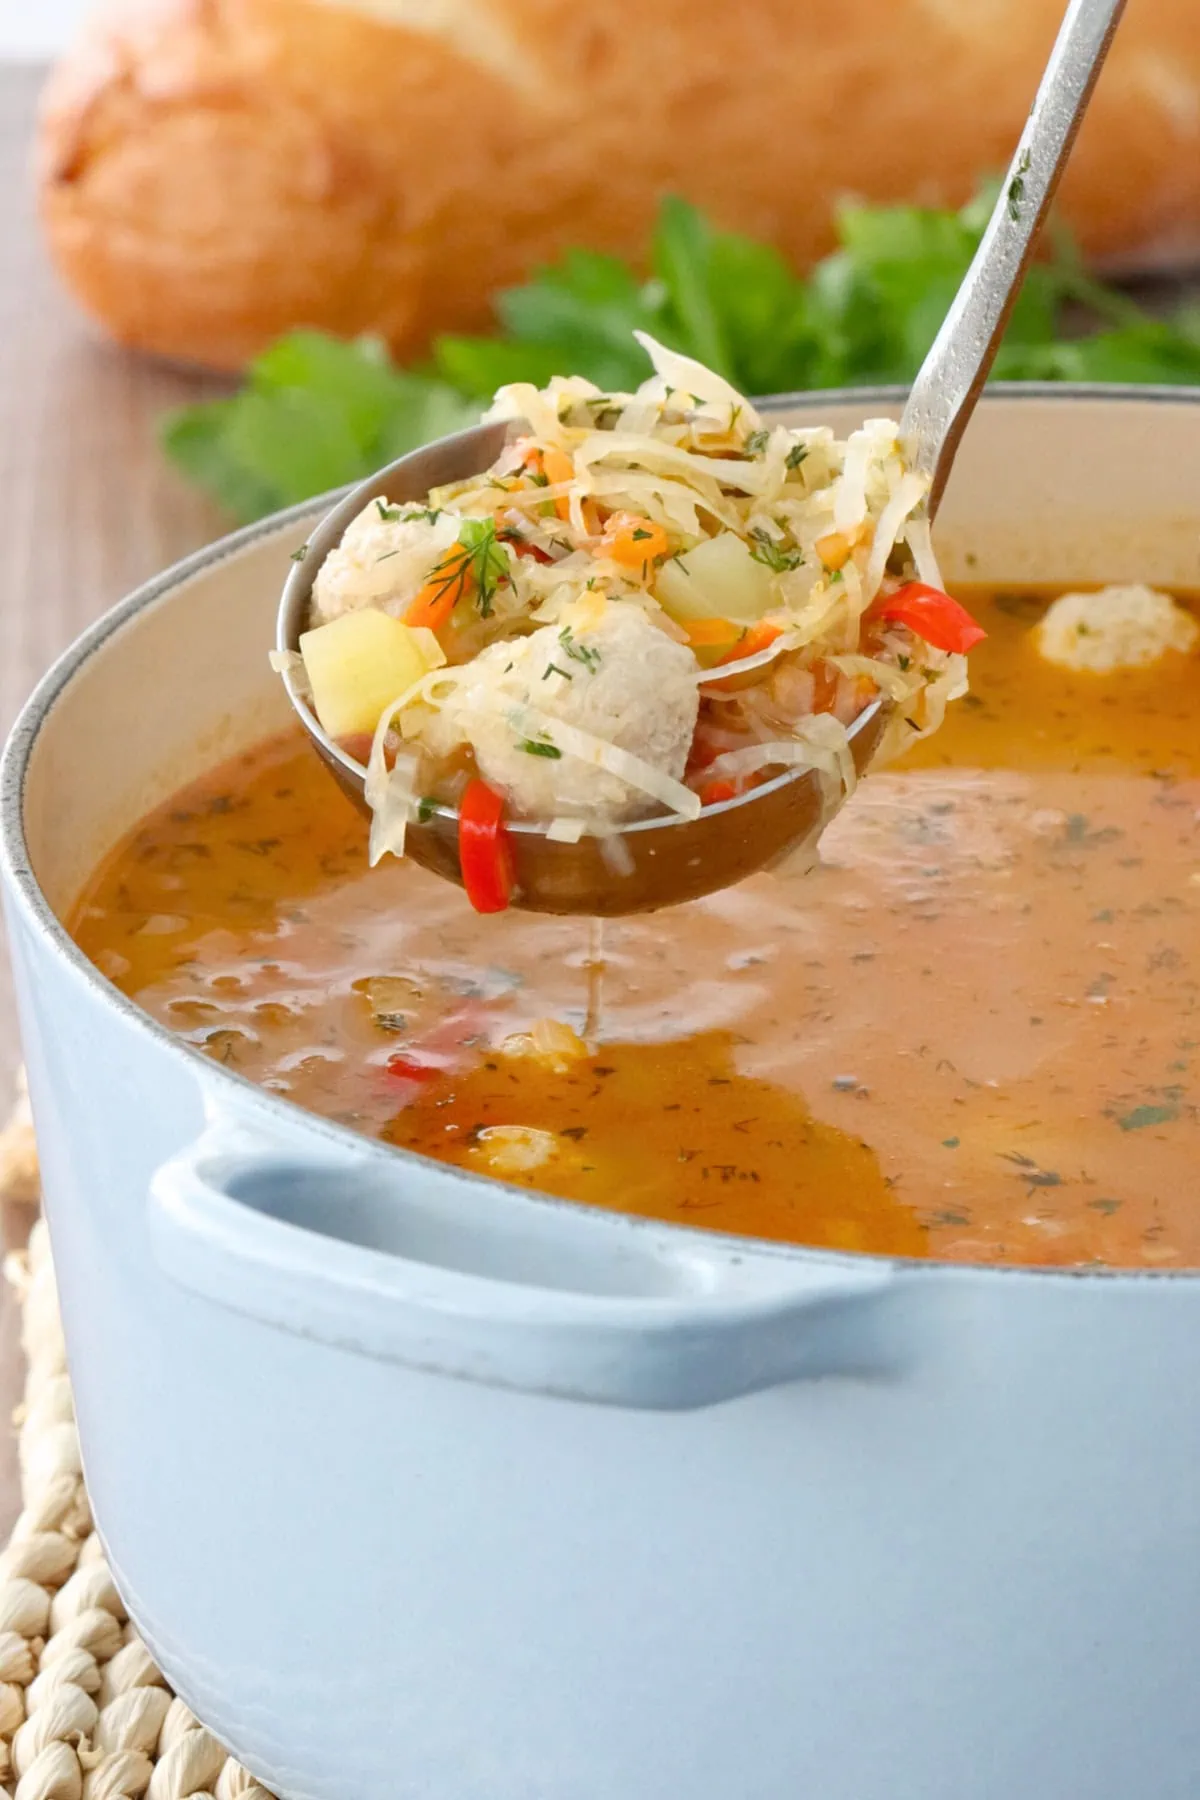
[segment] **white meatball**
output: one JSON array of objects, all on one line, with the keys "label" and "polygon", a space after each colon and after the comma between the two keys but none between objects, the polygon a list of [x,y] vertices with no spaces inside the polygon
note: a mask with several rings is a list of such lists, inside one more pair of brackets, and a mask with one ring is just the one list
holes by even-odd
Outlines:
[{"label": "white meatball", "polygon": [[1109,586],[1095,593],[1067,593],[1054,601],[1037,627],[1037,645],[1043,659],[1066,668],[1103,674],[1149,666],[1170,651],[1190,652],[1200,635],[1195,617],[1166,594],[1142,585]]},{"label": "white meatball", "polygon": [[324,561],[313,584],[313,625],[330,622],[345,612],[369,606],[397,615],[405,609],[456,537],[462,521],[451,512],[442,512],[432,519],[421,515],[406,519],[394,516],[398,509],[373,500],[350,524],[339,543]]},{"label": "white meatball", "polygon": [[634,817],[654,810],[655,801],[617,776],[568,751],[557,757],[521,747],[540,741],[525,712],[529,708],[624,750],[678,781],[684,773],[698,716],[697,662],[691,650],[665,635],[636,603],[610,602],[592,625],[576,630],[549,625],[522,639],[495,643],[470,664],[471,676],[452,699],[440,729],[472,744],[481,775],[504,793],[517,812],[536,818],[575,817],[601,823]]}]

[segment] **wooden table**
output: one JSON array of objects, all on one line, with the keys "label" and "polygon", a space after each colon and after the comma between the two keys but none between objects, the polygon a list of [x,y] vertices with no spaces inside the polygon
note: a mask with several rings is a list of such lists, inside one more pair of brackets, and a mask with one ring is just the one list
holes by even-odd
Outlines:
[{"label": "wooden table", "polygon": [[[149,364],[99,342],[56,287],[43,254],[32,205],[28,170],[40,69],[0,64],[0,483],[6,523],[0,538],[0,737],[4,736],[37,678],[81,629],[137,583],[218,533],[222,521],[171,472],[156,446],[155,423],[165,410],[211,388],[204,378]],[[0,1542],[19,1508],[14,1445],[5,1424],[18,1397],[22,1374],[13,1300],[6,1287],[0,1290]],[[0,953],[0,1115],[6,1114],[19,1048],[6,958]],[[6,1235],[20,1234],[22,1220],[13,1216]]]},{"label": "wooden table", "polygon": [[[101,343],[59,290],[46,263],[34,214],[29,169],[36,99],[43,71],[29,66],[0,65],[0,487],[6,519],[0,542],[0,616],[3,620],[3,652],[0,656],[0,738],[7,731],[35,681],[80,630],[136,584],[220,532],[221,520],[169,469],[156,444],[156,422],[166,410],[211,388],[205,378],[158,366]],[[0,1110],[19,1057],[6,959],[0,958]]]}]

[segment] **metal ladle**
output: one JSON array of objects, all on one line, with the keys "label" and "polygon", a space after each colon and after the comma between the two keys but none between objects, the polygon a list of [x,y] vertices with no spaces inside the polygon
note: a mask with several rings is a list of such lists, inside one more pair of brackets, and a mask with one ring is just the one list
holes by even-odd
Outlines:
[{"label": "metal ladle", "polygon": [[[1071,0],[1018,147],[974,259],[910,391],[900,431],[910,465],[930,477],[927,515],[937,510],[960,440],[981,391],[1033,248],[1122,12],[1126,0]],[[691,822],[665,814],[630,822],[619,833],[625,872],[618,872],[612,846],[587,835],[574,845],[548,839],[541,823],[515,820],[508,825],[517,882],[514,904],[532,911],[605,917],[651,910],[704,896],[763,869],[817,836],[831,815],[816,771],[793,769],[728,802],[707,807]],[[401,458],[352,490],[321,521],[285,585],[278,616],[277,648],[294,652],[307,625],[313,581],[322,562],[363,507],[376,498],[391,502],[422,501],[430,489],[486,470],[499,454],[511,427],[495,423],[444,438]],[[443,805],[409,827],[405,854],[435,873],[461,883],[456,811]],[[318,750],[346,792],[365,809],[364,768],[324,732],[293,678],[285,677],[293,705]],[[858,772],[867,769],[886,722],[888,702],[875,701],[848,730]]]}]

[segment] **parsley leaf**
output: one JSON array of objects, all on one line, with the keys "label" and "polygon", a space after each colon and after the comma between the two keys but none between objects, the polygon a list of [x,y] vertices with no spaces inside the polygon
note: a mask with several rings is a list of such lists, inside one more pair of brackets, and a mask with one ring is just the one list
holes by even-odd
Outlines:
[{"label": "parsley leaf", "polygon": [[347,344],[315,331],[298,331],[282,339],[254,362],[244,389],[232,397],[188,407],[169,415],[163,424],[163,442],[172,461],[238,520],[245,521],[360,479],[407,450],[473,421],[479,408],[443,381],[394,369],[381,345],[369,339]]},{"label": "parsley leaf", "polygon": [[555,760],[561,759],[562,751],[554,744],[545,740],[524,739],[519,741],[518,748],[529,755]]},{"label": "parsley leaf", "polygon": [[[718,370],[748,394],[911,379],[930,344],[980,239],[1000,184],[991,183],[960,211],[903,206],[844,205],[837,214],[838,247],[806,276],[795,274],[775,249],[737,233],[721,230],[676,195],[663,201],[645,275],[610,255],[578,249],[493,299],[496,324],[492,334],[440,336],[422,368],[399,369],[374,339],[347,343],[308,329],[289,334],[256,359],[239,394],[183,409],[165,420],[162,440],[179,468],[237,518],[246,520],[361,478],[409,449],[471,422],[501,384],[526,381],[542,386],[554,375],[585,375],[607,392],[634,389],[647,375],[645,356],[631,334],[638,327]],[[1200,309],[1184,307],[1170,320],[1155,317],[1087,271],[1068,232],[1053,222],[1044,235],[1045,255],[1027,274],[995,366],[996,378],[1200,384]],[[1019,163],[1006,191],[1009,208],[1021,206],[1023,171]],[[792,469],[804,458],[799,446],[787,459]]]}]

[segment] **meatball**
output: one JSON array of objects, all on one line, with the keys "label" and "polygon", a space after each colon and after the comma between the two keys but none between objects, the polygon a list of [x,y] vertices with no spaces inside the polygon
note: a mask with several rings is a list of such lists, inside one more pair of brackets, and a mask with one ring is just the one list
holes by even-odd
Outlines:
[{"label": "meatball", "polygon": [[440,723],[442,731],[472,745],[481,775],[505,794],[517,812],[537,818],[576,817],[595,823],[617,822],[655,810],[656,801],[615,774],[578,755],[545,749],[532,711],[627,751],[675,780],[683,778],[699,710],[698,664],[691,650],[665,634],[638,604],[614,601],[585,626],[549,625],[522,639],[493,644],[470,664],[470,677],[452,698]]},{"label": "meatball", "polygon": [[1200,636],[1195,617],[1166,594],[1141,585],[1109,586],[1095,593],[1066,593],[1051,605],[1037,629],[1037,645],[1042,658],[1059,666],[1102,674],[1150,666],[1169,651],[1189,652]]},{"label": "meatball", "polygon": [[399,508],[373,499],[353,521],[320,567],[313,586],[312,625],[326,624],[345,612],[369,606],[399,616],[429,576],[432,568],[455,541],[462,520],[449,512],[401,517]]}]

